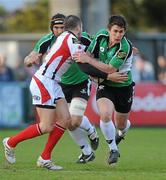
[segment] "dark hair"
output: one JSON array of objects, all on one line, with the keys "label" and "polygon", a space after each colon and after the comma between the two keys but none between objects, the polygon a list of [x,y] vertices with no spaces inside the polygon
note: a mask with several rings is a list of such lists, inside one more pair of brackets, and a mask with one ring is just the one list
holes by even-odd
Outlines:
[{"label": "dark hair", "polygon": [[50,28],[53,32],[53,26],[56,24],[64,24],[64,21],[66,16],[62,14],[59,13],[55,14],[53,17],[52,15],[50,26]]},{"label": "dark hair", "polygon": [[81,27],[81,20],[78,16],[72,15],[70,15],[66,17],[64,22],[64,26],[65,30],[72,30],[75,29],[79,24]]},{"label": "dark hair", "polygon": [[120,27],[125,29],[126,31],[127,27],[127,22],[124,16],[120,15],[113,15],[109,18],[108,27],[109,28],[114,25],[116,25]]}]

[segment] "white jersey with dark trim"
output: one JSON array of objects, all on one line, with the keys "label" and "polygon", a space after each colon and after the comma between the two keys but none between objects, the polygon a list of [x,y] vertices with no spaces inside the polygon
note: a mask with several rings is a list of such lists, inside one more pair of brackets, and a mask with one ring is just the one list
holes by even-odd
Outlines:
[{"label": "white jersey with dark trim", "polygon": [[66,72],[73,62],[72,58],[71,60],[72,55],[76,52],[84,51],[85,48],[74,34],[70,32],[66,31],[67,32],[62,33],[57,39],[46,56],[43,63],[40,67],[36,74],[41,75],[43,75],[54,80],[59,81],[61,80],[61,76]]}]

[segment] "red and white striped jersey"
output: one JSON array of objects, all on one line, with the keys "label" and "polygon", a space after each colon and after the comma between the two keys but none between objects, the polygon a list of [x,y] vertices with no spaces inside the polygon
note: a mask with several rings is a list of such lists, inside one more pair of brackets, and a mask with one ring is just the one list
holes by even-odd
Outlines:
[{"label": "red and white striped jersey", "polygon": [[81,43],[78,39],[73,33],[66,31],[60,35],[55,42],[46,56],[43,63],[35,74],[39,75],[43,75],[54,80],[59,81],[60,81],[62,75],[66,72],[73,62],[72,58],[71,58],[73,54],[77,52],[84,51],[85,46],[81,44]]}]

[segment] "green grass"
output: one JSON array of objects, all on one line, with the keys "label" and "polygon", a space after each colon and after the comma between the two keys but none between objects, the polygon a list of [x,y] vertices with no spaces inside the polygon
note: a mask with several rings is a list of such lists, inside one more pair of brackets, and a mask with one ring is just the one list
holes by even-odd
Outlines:
[{"label": "green grass", "polygon": [[[47,135],[23,142],[18,145],[16,151],[17,159],[17,163],[13,165],[10,165],[5,161],[2,143],[0,146],[0,180],[8,180],[6,179],[14,180],[166,180],[166,130],[163,128],[132,128],[129,132],[125,140],[120,144],[120,148],[121,156],[118,165],[112,169],[106,162],[108,154],[108,148],[101,133],[99,129],[98,130],[100,137],[100,145],[96,153],[96,158],[93,162],[86,164],[76,164],[75,162],[80,152],[79,148],[74,143],[66,132],[64,136],[59,143],[55,148],[53,154],[53,160],[58,164],[64,167],[64,170],[58,171],[51,171],[44,169],[36,167],[36,161],[42,150],[47,139]],[[7,136],[10,136],[14,134],[19,131],[13,130],[0,130],[0,140]]]}]

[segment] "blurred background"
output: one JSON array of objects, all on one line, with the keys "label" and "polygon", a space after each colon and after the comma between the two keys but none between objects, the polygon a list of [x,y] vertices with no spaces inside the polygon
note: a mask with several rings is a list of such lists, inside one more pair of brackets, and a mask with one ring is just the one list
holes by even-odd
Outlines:
[{"label": "blurred background", "polygon": [[[36,41],[43,35],[50,32],[49,26],[50,18],[57,13],[62,13],[66,15],[74,14],[80,16],[83,22],[83,30],[91,34],[95,34],[99,29],[107,27],[107,20],[111,14],[121,14],[125,16],[128,22],[128,27],[127,36],[133,44],[133,46],[139,49],[139,54],[134,57],[133,70],[133,76],[136,83],[135,92],[135,96],[130,119],[131,119],[133,126],[166,126],[166,37],[166,0],[153,0],[153,4],[150,0],[78,0],[14,0],[0,0],[0,128],[15,128],[24,126],[34,121],[35,113],[31,105],[31,99],[29,91],[29,83],[31,78],[37,67],[28,68],[24,67],[23,61],[25,56],[31,52]],[[94,86],[86,113],[94,124],[98,125],[99,120],[98,113],[95,101],[95,88]]]}]

